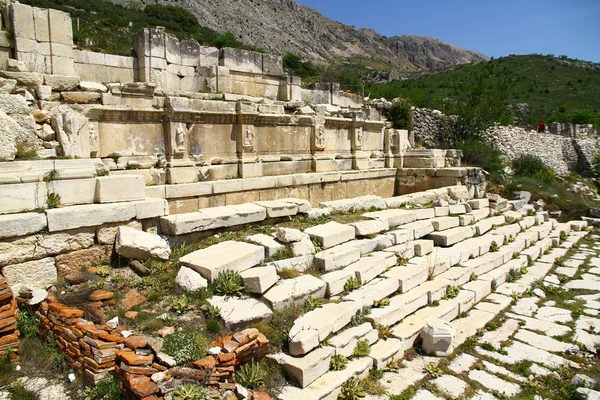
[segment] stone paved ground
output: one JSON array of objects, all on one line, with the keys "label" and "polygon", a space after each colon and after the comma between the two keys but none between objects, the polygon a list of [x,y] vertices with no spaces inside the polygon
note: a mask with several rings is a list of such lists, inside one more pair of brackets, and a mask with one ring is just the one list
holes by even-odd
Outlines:
[{"label": "stone paved ground", "polygon": [[[491,399],[600,399],[600,383],[600,362],[598,356],[600,344],[600,236],[592,234],[576,243],[567,241],[564,245],[571,248],[567,254],[555,262],[552,270],[544,279],[530,283],[531,289],[518,296],[516,292],[509,296],[495,294],[495,303],[489,303],[489,307],[502,307],[508,305],[496,318],[477,331],[476,335],[469,338],[447,359],[421,356],[418,352],[407,353],[398,372],[386,372],[380,380],[391,397],[367,395],[366,400],[452,399],[486,400]],[[469,324],[468,318],[475,320],[474,308],[466,317],[452,321],[455,328]]]}]

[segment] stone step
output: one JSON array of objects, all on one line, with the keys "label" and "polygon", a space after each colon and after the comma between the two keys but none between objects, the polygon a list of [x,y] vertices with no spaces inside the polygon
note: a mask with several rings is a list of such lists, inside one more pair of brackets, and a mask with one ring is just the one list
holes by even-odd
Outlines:
[{"label": "stone step", "polygon": [[347,357],[351,357],[358,341],[361,340],[365,340],[372,344],[376,343],[378,339],[378,332],[368,321],[357,326],[347,328],[333,336],[327,340],[328,345],[333,347],[335,350],[335,354]]},{"label": "stone step", "polygon": [[304,388],[329,371],[331,358],[334,354],[334,348],[325,346],[311,352],[303,357],[293,357],[283,353],[279,353],[267,356],[269,358],[274,360],[281,365],[288,375],[296,381],[300,388]]},{"label": "stone step", "polygon": [[303,275],[293,279],[281,280],[263,295],[264,299],[273,310],[280,310],[290,305],[303,303],[310,297],[317,299],[325,297],[326,287],[325,282],[311,275]]},{"label": "stone step", "polygon": [[355,229],[351,226],[338,223],[334,221],[332,221],[325,224],[312,227],[305,230],[305,233],[315,240],[325,249],[353,240],[355,237]]},{"label": "stone step", "polygon": [[320,270],[324,272],[328,272],[341,269],[359,260],[361,256],[361,250],[352,243],[348,243],[346,244],[337,246],[315,254],[314,261],[315,266]]},{"label": "stone step", "polygon": [[471,237],[475,236],[475,228],[470,226],[465,226],[463,227],[459,227],[446,230],[441,232],[437,232],[429,234],[429,239],[433,240],[437,246],[451,246],[459,242]]},{"label": "stone step", "polygon": [[399,283],[397,279],[381,278],[377,278],[369,283],[345,296],[344,295],[344,300],[351,301],[356,301],[361,307],[370,306],[372,305],[374,301],[382,299],[389,296],[397,291],[399,287]]},{"label": "stone step", "polygon": [[344,271],[355,273],[356,278],[360,280],[361,284],[366,284],[383,273],[389,268],[395,265],[397,261],[397,258],[394,254],[386,252],[375,252],[369,254],[366,256],[344,268]]},{"label": "stone step", "polygon": [[355,198],[321,202],[318,205],[323,208],[330,208],[336,211],[351,211],[368,210],[373,208],[378,209],[387,209],[386,201],[382,197],[376,196],[364,196]]},{"label": "stone step", "polygon": [[226,297],[214,296],[207,300],[211,305],[220,309],[219,314],[229,329],[236,330],[257,322],[269,321],[273,314],[270,308],[259,300],[252,298],[242,299],[234,297]]}]

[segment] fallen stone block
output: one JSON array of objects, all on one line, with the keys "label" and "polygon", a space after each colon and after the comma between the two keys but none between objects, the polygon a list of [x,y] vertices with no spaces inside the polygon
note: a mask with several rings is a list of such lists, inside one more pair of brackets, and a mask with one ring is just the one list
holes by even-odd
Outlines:
[{"label": "fallen stone block", "polygon": [[[331,334],[339,331],[350,322],[352,318],[360,308],[360,305],[354,302],[348,301],[337,303],[330,303],[318,308],[303,315],[295,321],[288,335],[288,341],[290,354],[296,356],[304,354],[316,347],[319,343],[323,341]],[[317,334],[318,340],[306,335],[307,331],[312,331]]]},{"label": "fallen stone block", "polygon": [[418,221],[406,224],[402,226],[402,229],[409,231],[410,233],[411,240],[419,239],[433,232],[434,230],[432,223],[427,220],[425,221]]},{"label": "fallen stone block", "polygon": [[263,247],[247,243],[232,241],[226,241],[191,253],[179,259],[180,264],[194,269],[211,282],[217,277],[219,273],[229,269],[240,273],[252,267],[257,265],[263,261],[265,252]]},{"label": "fallen stone block", "polygon": [[307,255],[272,262],[266,263],[265,266],[271,266],[275,267],[278,272],[284,269],[294,269],[303,272],[312,266],[314,262],[314,255]]},{"label": "fallen stone block", "polygon": [[373,361],[374,367],[379,369],[383,369],[388,361],[396,360],[401,359],[404,353],[402,342],[398,339],[390,338],[391,339],[382,340],[378,341],[371,349],[369,356]]},{"label": "fallen stone block", "polygon": [[435,231],[442,231],[460,226],[460,217],[447,217],[438,217],[431,220],[432,225]]},{"label": "fallen stone block", "polygon": [[312,227],[305,230],[305,233],[309,234],[311,238],[315,239],[323,248],[329,248],[354,239],[355,237],[355,230],[352,226],[341,224],[333,221],[325,224]]},{"label": "fallen stone block", "polygon": [[506,223],[511,224],[521,221],[523,217],[522,214],[515,211],[507,211],[502,214],[504,215],[506,219]]},{"label": "fallen stone block", "polygon": [[386,271],[390,267],[396,264],[397,258],[394,254],[385,252],[375,252],[366,256],[344,268],[344,271],[353,272],[363,285],[372,280]]},{"label": "fallen stone block", "polygon": [[457,204],[455,205],[450,205],[449,208],[449,214],[453,216],[457,216],[458,215],[467,213],[467,209],[465,205],[466,204]]},{"label": "fallen stone block", "polygon": [[113,176],[100,177],[96,178],[96,186],[95,201],[98,203],[109,203],[145,200],[145,182],[143,176],[133,175],[115,175]]},{"label": "fallen stone block", "polygon": [[332,347],[325,346],[309,353],[302,357],[293,357],[283,353],[279,353],[267,356],[282,366],[286,373],[296,381],[301,388],[304,388],[324,374],[329,370],[330,362],[335,350]]},{"label": "fallen stone block", "polygon": [[305,199],[295,198],[284,198],[278,200],[281,201],[295,204],[298,208],[298,213],[307,213],[311,211],[312,207],[309,201]]},{"label": "fallen stone block", "polygon": [[303,239],[306,235],[297,229],[289,228],[278,228],[276,235],[277,239],[283,243],[289,243],[298,242]]},{"label": "fallen stone block", "polygon": [[279,279],[276,268],[273,266],[265,266],[263,267],[256,267],[248,269],[240,274],[243,280],[245,289],[247,292],[252,293],[263,294],[276,283]]},{"label": "fallen stone block", "polygon": [[452,327],[448,322],[438,319],[432,319],[427,321],[421,332],[422,344],[422,348],[426,354],[438,357],[445,357],[450,355],[454,349],[453,345],[454,331]]},{"label": "fallen stone block", "polygon": [[357,198],[328,201],[319,203],[319,206],[323,208],[330,208],[336,211],[353,211],[375,209],[386,209],[387,207],[386,203],[381,197],[377,196],[365,196],[361,197],[357,197]]},{"label": "fallen stone block", "polygon": [[392,279],[378,278],[345,296],[343,300],[350,301],[355,301],[363,307],[366,306],[371,306],[375,300],[380,300],[391,295],[397,291],[399,286],[398,280]]},{"label": "fallen stone block", "polygon": [[316,267],[325,272],[332,271],[343,268],[360,259],[361,253],[359,248],[349,245],[341,245],[323,251],[316,254],[315,253],[314,260]]},{"label": "fallen stone block", "polygon": [[450,246],[468,238],[472,237],[475,233],[474,227],[468,226],[460,227],[454,228],[441,232],[430,233],[429,238],[434,241],[436,245],[443,246]]},{"label": "fallen stone block", "polygon": [[428,269],[424,266],[417,266],[408,264],[408,265],[395,267],[386,272],[384,276],[391,279],[396,279],[399,283],[399,293],[405,293],[428,280]]},{"label": "fallen stone block", "polygon": [[285,246],[277,241],[271,236],[263,234],[258,234],[247,237],[247,240],[251,242],[264,247],[265,251],[265,257],[272,257],[277,253],[285,248]]},{"label": "fallen stone block", "polygon": [[57,270],[55,265],[55,261],[53,257],[48,257],[42,259],[4,266],[2,269],[2,273],[6,278],[10,286],[21,284],[30,288],[44,288],[54,283],[58,279]]},{"label": "fallen stone block", "polygon": [[489,206],[489,201],[486,197],[482,199],[476,199],[468,200],[468,202],[467,202],[472,209],[473,210],[477,210],[490,207]]},{"label": "fallen stone block", "polygon": [[409,223],[416,221],[417,216],[415,212],[411,210],[407,210],[389,209],[391,210],[386,210],[374,212],[371,212],[363,214],[364,217],[369,218],[381,220],[385,222],[391,228],[392,228]]},{"label": "fallen stone block", "polygon": [[296,215],[298,212],[298,208],[297,204],[280,200],[275,200],[271,201],[264,201],[254,202],[254,204],[258,205],[265,208],[268,218],[274,218],[288,216]]},{"label": "fallen stone block", "polygon": [[224,321],[226,326],[233,330],[237,330],[245,327],[253,323],[259,322],[268,321],[272,318],[273,312],[263,303],[257,299],[249,298],[244,299],[233,297],[228,297],[214,296],[207,300],[212,306],[220,309],[219,315]]},{"label": "fallen stone block", "polygon": [[168,242],[157,235],[152,234],[126,226],[122,226],[118,228],[115,244],[115,249],[118,254],[129,259],[140,259],[144,260],[151,259],[168,260],[171,254],[171,250]]},{"label": "fallen stone block", "polygon": [[324,281],[327,285],[327,289],[326,293],[328,297],[334,296],[343,292],[345,284],[350,277],[355,277],[355,271],[338,270],[322,275],[320,279]]},{"label": "fallen stone block", "polygon": [[174,281],[182,288],[187,291],[195,291],[207,288],[208,284],[207,280],[202,277],[199,273],[195,271],[190,268],[184,266],[180,268],[180,269]]},{"label": "fallen stone block", "polygon": [[304,275],[297,278],[280,281],[273,287],[266,292],[263,297],[273,310],[280,310],[289,305],[300,304],[310,297],[315,298],[322,298],[325,296],[326,288],[325,282],[311,275]]},{"label": "fallen stone block", "polygon": [[354,227],[356,236],[372,236],[389,229],[389,227],[384,220],[371,220],[367,221],[361,221],[348,224]]}]

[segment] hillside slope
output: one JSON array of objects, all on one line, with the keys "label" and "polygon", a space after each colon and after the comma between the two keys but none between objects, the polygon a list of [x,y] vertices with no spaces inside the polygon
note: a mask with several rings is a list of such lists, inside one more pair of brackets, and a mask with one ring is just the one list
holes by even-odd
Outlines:
[{"label": "hillside slope", "polygon": [[574,115],[584,110],[589,110],[588,114],[595,114],[598,119],[600,108],[600,64],[568,59],[564,57],[557,57],[537,55],[522,55],[505,57],[474,65],[459,65],[450,70],[418,78],[373,85],[367,89],[371,94],[371,98],[384,97],[390,99],[397,97],[409,98],[414,105],[451,112],[454,101],[464,100],[472,93],[472,89],[483,79],[488,86],[501,81],[507,83],[505,90],[507,104],[516,105],[523,103],[528,103],[528,112],[522,116],[525,123],[534,124],[541,120],[568,122]]},{"label": "hillside slope", "polygon": [[175,5],[185,7],[196,15],[201,25],[218,32],[232,31],[241,42],[260,47],[277,54],[295,53],[320,62],[338,57],[342,58],[365,57],[378,59],[389,68],[404,72],[411,72],[442,69],[458,64],[485,61],[489,58],[479,53],[468,51],[433,38],[413,36],[399,36],[387,38],[370,29],[360,29],[337,22],[325,17],[313,9],[300,5],[294,0],[110,0],[125,6],[135,4],[141,8],[148,4]]}]

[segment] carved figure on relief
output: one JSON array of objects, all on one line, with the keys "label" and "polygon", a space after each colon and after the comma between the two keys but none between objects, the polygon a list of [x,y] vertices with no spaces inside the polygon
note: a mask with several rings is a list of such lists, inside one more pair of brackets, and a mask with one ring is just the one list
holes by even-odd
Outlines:
[{"label": "carved figure on relief", "polygon": [[185,151],[187,146],[187,138],[193,129],[194,124],[189,123],[187,124],[179,124],[176,133],[176,138],[175,138],[177,150],[180,151]]},{"label": "carved figure on relief", "polygon": [[362,147],[363,137],[363,128],[361,127],[356,127],[356,143],[357,147]]},{"label": "carved figure on relief", "polygon": [[254,135],[253,129],[249,126],[247,126],[244,132],[243,137],[243,145],[246,147],[253,147]]}]

